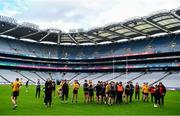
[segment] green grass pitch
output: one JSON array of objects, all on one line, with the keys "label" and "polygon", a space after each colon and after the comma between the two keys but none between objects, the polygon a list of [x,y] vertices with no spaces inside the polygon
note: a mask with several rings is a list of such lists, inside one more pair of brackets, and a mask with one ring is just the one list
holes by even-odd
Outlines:
[{"label": "green grass pitch", "polygon": [[[103,104],[98,104],[94,103],[90,104],[85,104],[83,101],[83,93],[82,88],[80,89],[79,94],[79,100],[77,104],[76,103],[72,104],[71,102],[72,94],[72,90],[70,90],[68,104],[61,104],[59,99],[58,97],[54,98],[53,99],[51,108],[46,107],[43,103],[43,98],[37,99],[35,97],[35,86],[29,86],[29,91],[27,94],[25,91],[25,86],[23,86],[21,90],[20,95],[18,98],[18,108],[15,110],[12,109],[12,104],[10,100],[11,93],[11,89],[10,85],[0,85],[0,115],[133,115],[180,115],[180,91],[167,91],[167,95],[165,97],[165,105],[164,107],[154,108],[152,102],[145,103],[141,101],[137,101],[133,100],[133,102],[128,104],[123,103],[119,105],[108,106]],[[44,92],[41,92],[41,96],[42,94]]]}]

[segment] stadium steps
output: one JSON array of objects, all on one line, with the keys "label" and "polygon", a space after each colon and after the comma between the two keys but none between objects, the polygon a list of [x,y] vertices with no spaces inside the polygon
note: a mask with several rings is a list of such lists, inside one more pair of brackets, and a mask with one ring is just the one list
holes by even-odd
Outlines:
[{"label": "stadium steps", "polygon": [[9,83],[11,83],[11,81],[10,81],[3,76],[1,74],[0,77]]},{"label": "stadium steps", "polygon": [[84,75],[84,73],[80,73],[78,76],[77,75],[75,79],[74,77],[71,81],[71,82],[75,82],[73,81],[81,79]]},{"label": "stadium steps", "polygon": [[151,86],[157,83],[162,80],[173,73],[169,72],[168,73],[163,76],[163,77],[152,83],[149,85]]},{"label": "stadium steps", "polygon": [[136,77],[128,81],[129,82],[133,81],[137,79],[146,74],[146,72],[143,73]]},{"label": "stadium steps", "polygon": [[44,72],[44,75],[47,75],[47,78],[54,79],[53,73],[54,74],[53,72]]},{"label": "stadium steps", "polygon": [[106,75],[106,73],[101,75],[100,75],[90,80],[94,80],[97,79]]},{"label": "stadium steps", "polygon": [[30,79],[21,73],[22,72],[17,71],[18,75],[19,74],[28,80],[29,80],[34,83],[36,83],[36,82]]},{"label": "stadium steps", "polygon": [[36,72],[36,73],[45,79],[45,80],[49,78],[48,74],[45,72]]},{"label": "stadium steps", "polygon": [[77,73],[76,75],[72,77],[69,81],[69,82],[73,83],[71,81],[79,75],[82,73]]},{"label": "stadium steps", "polygon": [[89,77],[91,74],[89,74],[80,79],[77,81],[80,81]]},{"label": "stadium steps", "polygon": [[122,73],[124,74],[115,78],[116,79],[117,79],[124,75],[128,74],[125,72],[126,73]]},{"label": "stadium steps", "polygon": [[113,78],[109,79],[104,82],[106,82],[116,79],[125,74],[126,73],[121,73],[123,74],[120,74],[116,76]]},{"label": "stadium steps", "polygon": [[36,75],[44,81],[47,81],[45,79],[40,76],[40,75],[35,72],[33,73]]}]

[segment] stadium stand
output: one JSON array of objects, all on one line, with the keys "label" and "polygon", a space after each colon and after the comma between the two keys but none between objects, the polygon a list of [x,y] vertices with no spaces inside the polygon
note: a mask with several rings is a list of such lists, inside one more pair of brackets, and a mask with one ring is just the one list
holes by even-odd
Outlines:
[{"label": "stadium stand", "polygon": [[[24,84],[27,80],[27,79],[20,75],[16,72],[14,71],[1,69],[0,72],[1,76],[3,76],[4,78],[8,80],[9,81],[3,80],[3,83],[7,83],[12,82],[17,78],[22,78]],[[2,78],[3,77],[1,77],[1,78]]]},{"label": "stadium stand", "polygon": [[44,80],[43,80],[35,74],[33,72],[27,71],[19,71],[20,74],[25,76],[35,82],[37,82],[37,79],[40,79],[40,82],[43,83],[44,83]]},{"label": "stadium stand", "polygon": [[[121,81],[125,83],[129,81],[138,82],[141,84],[145,81],[151,84],[155,84],[161,80],[167,87],[174,88],[180,88],[179,72],[180,60],[179,61],[180,53],[180,33],[178,32],[180,27],[179,13],[179,9],[167,12],[161,12],[145,17],[126,21],[122,23],[114,24],[103,27],[81,32],[69,33],[65,33],[60,30],[55,30],[49,29],[40,31],[36,25],[22,24],[24,25],[17,24],[16,20],[6,17],[7,18],[0,17],[0,83],[10,83],[18,77],[24,80],[30,79],[32,85],[39,78],[43,84],[47,78],[58,80],[69,80],[72,84],[77,79],[81,85],[86,80],[92,80],[94,84],[100,81]],[[20,39],[29,39],[35,42],[23,41]],[[54,42],[56,44],[45,44],[41,42]],[[110,42],[108,43],[102,43],[104,42]]]},{"label": "stadium stand", "polygon": [[[33,43],[24,42],[16,40],[11,40],[6,38],[2,38],[0,39],[1,45],[0,51],[2,52],[15,54],[19,54],[31,56],[34,56],[42,58],[60,58],[58,59],[65,58],[71,59],[82,58],[97,58],[116,55],[120,55],[132,53],[152,52],[158,53],[161,52],[166,52],[177,51],[180,45],[180,39],[179,41],[180,36],[179,34],[174,37],[169,35],[153,38],[148,38],[144,40],[135,40],[123,43],[116,43],[108,46],[104,45],[94,46],[95,45],[87,46],[83,46],[82,48],[78,46],[66,46],[65,48],[62,46],[43,45],[43,44],[38,45],[38,46]],[[153,49],[148,49],[148,47],[150,47]]]}]

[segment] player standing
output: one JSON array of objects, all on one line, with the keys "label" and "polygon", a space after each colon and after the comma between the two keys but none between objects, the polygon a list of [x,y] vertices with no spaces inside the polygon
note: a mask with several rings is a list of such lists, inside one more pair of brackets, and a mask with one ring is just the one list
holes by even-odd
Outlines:
[{"label": "player standing", "polygon": [[67,82],[67,80],[65,80],[62,86],[62,99],[61,103],[64,103],[64,97],[67,97],[65,98],[66,100],[66,105],[67,103],[69,90],[69,86]]},{"label": "player standing", "polygon": [[15,78],[17,79],[12,83],[12,93],[11,100],[13,104],[13,109],[16,109],[17,107],[17,97],[19,96],[19,92],[20,86],[19,78]]},{"label": "player standing", "polygon": [[53,89],[52,85],[52,81],[48,78],[45,84],[45,105],[51,107],[52,99],[52,89]]},{"label": "player standing", "polygon": [[88,101],[88,94],[89,96],[88,87],[89,86],[86,79],[85,82],[83,86],[84,92],[84,102],[87,103]]},{"label": "player standing", "polygon": [[38,79],[36,85],[36,99],[37,97],[40,98],[40,89],[41,91],[40,79]]},{"label": "player standing", "polygon": [[79,84],[77,80],[76,79],[73,85],[73,95],[72,104],[74,102],[74,98],[76,98],[76,102],[77,104],[78,94]]}]

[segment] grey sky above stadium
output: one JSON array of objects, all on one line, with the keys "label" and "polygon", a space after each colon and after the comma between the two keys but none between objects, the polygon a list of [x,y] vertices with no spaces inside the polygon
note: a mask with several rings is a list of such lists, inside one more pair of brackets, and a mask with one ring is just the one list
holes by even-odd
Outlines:
[{"label": "grey sky above stadium", "polygon": [[93,0],[39,0],[0,0],[0,15],[8,16],[16,19],[20,22],[28,22],[33,23],[39,25],[41,29],[52,28],[57,28],[62,30],[68,32],[69,29],[76,29],[80,28],[89,29],[95,27],[103,26],[111,23],[115,23],[124,21],[127,19],[132,18],[138,16],[146,16],[150,13],[152,13],[156,11],[160,11],[165,9],[168,10],[174,9],[180,6],[180,0]]}]

